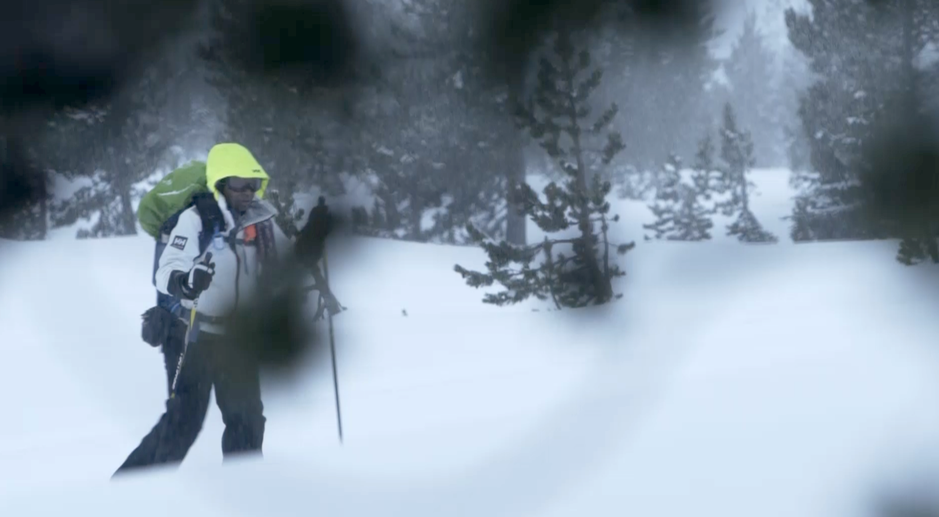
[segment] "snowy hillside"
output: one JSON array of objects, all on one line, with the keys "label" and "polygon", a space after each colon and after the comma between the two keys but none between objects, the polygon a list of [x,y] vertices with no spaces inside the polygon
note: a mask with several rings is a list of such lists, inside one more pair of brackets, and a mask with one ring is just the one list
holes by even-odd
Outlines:
[{"label": "snowy hillside", "polygon": [[108,478],[156,421],[163,409],[165,384],[161,355],[140,340],[139,315],[153,303],[149,237],[0,244],[0,347],[6,372],[0,379],[7,413],[0,431],[0,515],[191,516],[580,516],[631,515],[654,516],[826,517],[862,515],[871,495],[911,461],[931,459],[939,443],[939,363],[936,279],[927,268],[903,268],[894,261],[895,242],[791,245],[783,218],[789,211],[786,171],[760,171],[754,211],[768,229],[783,237],[778,245],[746,246],[725,238],[703,244],[642,242],[641,219],[649,214],[642,204],[622,203],[622,237],[637,240],[637,247],[622,260],[628,275],[616,285],[625,298],[599,311],[532,312],[533,305],[497,309],[480,303],[482,293],[466,287],[452,266],[483,267],[480,250],[369,239],[337,242],[331,250],[334,291],[349,311],[335,319],[345,444],[338,444],[329,362],[312,362],[290,382],[266,380],[264,399],[267,421],[263,459],[221,465],[219,411],[212,405],[200,438],[178,472],[157,472],[110,482]]}]

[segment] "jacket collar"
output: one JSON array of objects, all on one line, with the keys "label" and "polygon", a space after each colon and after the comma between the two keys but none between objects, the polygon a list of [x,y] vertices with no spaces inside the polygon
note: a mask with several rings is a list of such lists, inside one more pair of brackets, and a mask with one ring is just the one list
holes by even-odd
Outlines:
[{"label": "jacket collar", "polygon": [[229,230],[239,228],[243,228],[272,218],[276,216],[276,209],[269,203],[261,199],[256,197],[247,210],[244,215],[239,218],[240,225],[236,225],[234,216],[227,205],[227,201],[223,195],[217,196],[217,202],[225,220],[226,226]]}]

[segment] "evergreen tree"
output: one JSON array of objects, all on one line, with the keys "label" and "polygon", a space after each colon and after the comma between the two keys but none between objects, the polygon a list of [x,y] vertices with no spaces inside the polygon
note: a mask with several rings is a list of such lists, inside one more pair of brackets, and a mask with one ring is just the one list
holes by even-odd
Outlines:
[{"label": "evergreen tree", "polygon": [[786,124],[783,128],[784,143],[786,151],[786,159],[790,169],[794,173],[800,173],[807,170],[811,165],[811,161],[809,151],[809,144],[803,132],[798,128]]},{"label": "evergreen tree", "polygon": [[757,16],[751,12],[746,18],[742,32],[735,44],[730,55],[725,64],[725,72],[732,89],[732,97],[741,125],[751,129],[754,146],[754,156],[756,165],[764,167],[781,165],[785,160],[784,150],[782,144],[784,140],[781,110],[784,108],[779,89],[779,83],[776,79],[775,57],[772,51],[766,46],[763,35],[757,30]]},{"label": "evergreen tree", "polygon": [[939,133],[927,124],[912,120],[897,123],[898,127],[889,127],[865,146],[861,176],[868,219],[882,226],[889,235],[902,238],[897,259],[910,266],[928,257],[935,263],[939,263],[939,250],[936,245],[939,232],[939,183]]},{"label": "evergreen tree", "polygon": [[782,51],[780,59],[781,64],[775,81],[778,85],[779,108],[777,112],[780,116],[779,125],[782,129],[782,145],[789,168],[793,171],[803,172],[811,168],[809,141],[802,127],[801,121],[798,116],[800,97],[804,95],[810,84],[810,79],[807,65],[803,56],[788,44]]},{"label": "evergreen tree", "polygon": [[[681,178],[681,167],[680,158],[673,154],[662,169],[657,179],[657,184],[654,202],[648,206],[656,219],[652,224],[644,225],[644,228],[655,232],[655,238],[660,239],[664,236],[677,232],[677,213],[680,209],[681,201],[680,190],[682,185]],[[646,240],[651,239],[646,235]]]},{"label": "evergreen tree", "polygon": [[723,176],[723,172],[718,167],[715,162],[715,149],[713,140],[710,131],[700,141],[698,145],[698,150],[695,156],[694,170],[692,178],[692,182],[702,199],[710,201],[713,194],[721,189],[721,184]]},{"label": "evergreen tree", "polygon": [[[609,217],[610,204],[605,200],[612,187],[597,174],[591,175],[587,165],[588,141],[594,137],[601,137],[616,115],[618,107],[613,103],[591,126],[586,119],[590,115],[589,96],[601,85],[602,69],[591,67],[591,57],[587,50],[578,51],[573,35],[564,29],[555,34],[551,55],[543,57],[539,63],[538,84],[531,103],[518,106],[518,118],[549,155],[559,162],[567,177],[561,186],[552,181],[544,190],[544,200],[528,185],[521,185],[520,194],[525,211],[539,227],[549,234],[558,234],[570,229],[577,232],[572,238],[545,238],[541,243],[525,246],[514,246],[504,241],[495,243],[470,224],[467,230],[488,253],[487,273],[473,272],[458,265],[454,267],[472,287],[490,286],[497,282],[506,289],[502,292],[485,295],[483,302],[499,305],[518,303],[532,296],[542,300],[551,299],[557,308],[607,303],[613,299],[612,279],[624,274],[610,258],[609,223],[617,221],[619,216]],[[623,148],[621,137],[614,131],[608,131],[602,154],[603,163],[608,164]],[[616,247],[622,255],[633,247],[632,243]]]},{"label": "evergreen tree", "polygon": [[934,263],[939,263],[939,248],[935,237],[929,238],[909,237],[901,240],[897,256],[897,260],[905,265],[914,265],[929,259]]},{"label": "evergreen tree", "polygon": [[[317,30],[316,12],[298,8],[270,6],[261,16],[257,10],[260,4],[252,0],[211,0],[209,7],[210,38],[198,51],[208,71],[207,81],[221,96],[225,105],[221,140],[238,142],[250,149],[270,174],[270,199],[281,214],[285,231],[291,235],[300,229],[305,213],[296,203],[295,195],[308,192],[315,187],[328,196],[342,195],[344,191],[340,176],[343,169],[340,159],[343,154],[356,155],[354,148],[339,152],[342,145],[354,140],[336,121],[347,104],[347,98],[326,79],[330,50],[321,44],[311,51],[301,40]],[[302,52],[322,52],[318,66],[274,68],[273,63],[312,57]],[[266,37],[280,29],[281,38],[269,41],[260,50],[258,38]]]},{"label": "evergreen tree", "polygon": [[[364,155],[377,186],[375,194],[379,199],[375,206],[359,209],[360,232],[414,240],[460,244],[471,242],[464,228],[471,222],[493,239],[507,236],[515,243],[524,243],[524,222],[509,209],[510,184],[524,174],[519,137],[507,109],[508,86],[493,83],[482,73],[485,57],[476,39],[480,31],[473,24],[472,1],[442,2],[435,0],[416,0],[407,3],[401,13],[390,16],[391,35],[382,67],[381,93],[391,98],[396,109],[389,113],[377,113],[371,117],[371,127],[364,130],[371,142]],[[383,226],[373,226],[379,220]]]},{"label": "evergreen tree", "polygon": [[706,183],[706,176],[708,169],[694,170],[692,179],[693,185],[689,185],[682,180],[682,165],[679,157],[672,155],[660,174],[660,181],[655,200],[650,209],[656,218],[655,222],[643,227],[656,233],[654,238],[681,241],[698,241],[711,239],[710,230],[713,226],[710,216],[710,210],[701,203],[701,198],[707,192],[699,187]]},{"label": "evergreen tree", "polygon": [[866,193],[861,172],[869,168],[864,151],[881,128],[895,120],[914,121],[927,106],[928,73],[917,66],[918,57],[926,46],[936,42],[937,4],[929,0],[900,0],[841,2],[826,0],[810,0],[812,15],[801,15],[790,9],[786,14],[790,42],[808,59],[811,71],[818,79],[802,98],[799,113],[803,129],[809,143],[812,167],[815,172],[805,191],[796,201],[793,217],[793,239],[802,240],[884,238],[892,234],[890,221],[872,219],[866,215]]},{"label": "evergreen tree", "polygon": [[749,132],[739,128],[733,107],[729,103],[725,105],[723,124],[720,132],[721,138],[721,157],[725,165],[721,179],[722,191],[730,195],[726,201],[718,203],[718,208],[727,216],[736,216],[736,220],[727,227],[727,235],[736,235],[741,242],[776,242],[777,238],[762,228],[750,209],[750,189],[755,186],[747,179],[747,174],[754,164],[753,143]]},{"label": "evergreen tree", "polygon": [[106,103],[99,106],[89,106],[81,110],[67,109],[52,120],[53,128],[46,142],[39,146],[44,150],[38,161],[43,168],[55,170],[65,177],[85,184],[70,199],[59,200],[50,207],[50,218],[54,227],[69,226],[81,220],[91,221],[91,227],[77,231],[78,238],[103,237],[136,234],[135,204],[143,194],[143,184],[154,174],[173,141],[164,126],[164,111],[170,91],[169,80],[173,66],[160,48],[150,58],[152,62]]},{"label": "evergreen tree", "polygon": [[618,124],[624,135],[624,142],[630,150],[626,159],[640,170],[657,170],[663,157],[673,153],[686,157],[694,153],[698,138],[710,125],[714,115],[705,87],[720,65],[708,48],[721,31],[715,28],[714,2],[680,2],[666,19],[657,24],[649,24],[648,18],[636,15],[627,8],[619,26],[622,30],[614,41],[620,40],[610,58],[611,63],[622,62],[621,71],[609,77],[615,89],[612,93],[630,116]]},{"label": "evergreen tree", "polygon": [[429,211],[441,208],[444,202],[444,191],[441,185],[443,173],[440,162],[428,163],[429,158],[405,152],[400,157],[396,154],[389,155],[383,171],[378,177],[377,188],[373,191],[379,202],[373,209],[373,221],[382,222],[382,226],[373,226],[374,235],[420,242],[431,240],[432,234],[425,218]]},{"label": "evergreen tree", "polygon": [[20,208],[6,212],[0,220],[0,238],[15,240],[45,240],[48,230],[48,212],[49,200],[51,192],[49,176],[35,167],[35,157],[30,155],[19,142],[11,142],[7,136],[0,136],[0,163],[5,168],[18,168],[31,167],[23,176],[25,181],[22,187],[28,188],[37,193],[38,202],[25,204]]}]

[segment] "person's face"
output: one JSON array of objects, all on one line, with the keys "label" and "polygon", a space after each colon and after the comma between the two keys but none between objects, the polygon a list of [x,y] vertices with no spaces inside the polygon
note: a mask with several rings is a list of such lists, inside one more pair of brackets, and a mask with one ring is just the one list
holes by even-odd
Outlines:
[{"label": "person's face", "polygon": [[261,180],[257,178],[247,178],[231,177],[226,179],[222,192],[229,206],[237,212],[242,213],[247,210],[254,198],[255,194],[261,187]]}]

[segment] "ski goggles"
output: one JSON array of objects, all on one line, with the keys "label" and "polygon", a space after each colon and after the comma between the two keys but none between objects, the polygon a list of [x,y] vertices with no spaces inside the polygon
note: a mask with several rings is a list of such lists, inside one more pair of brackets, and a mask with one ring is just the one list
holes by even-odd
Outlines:
[{"label": "ski goggles", "polygon": [[243,192],[247,191],[256,192],[261,189],[262,180],[258,178],[250,178],[230,177],[226,179],[225,184],[231,191],[238,192]]}]

